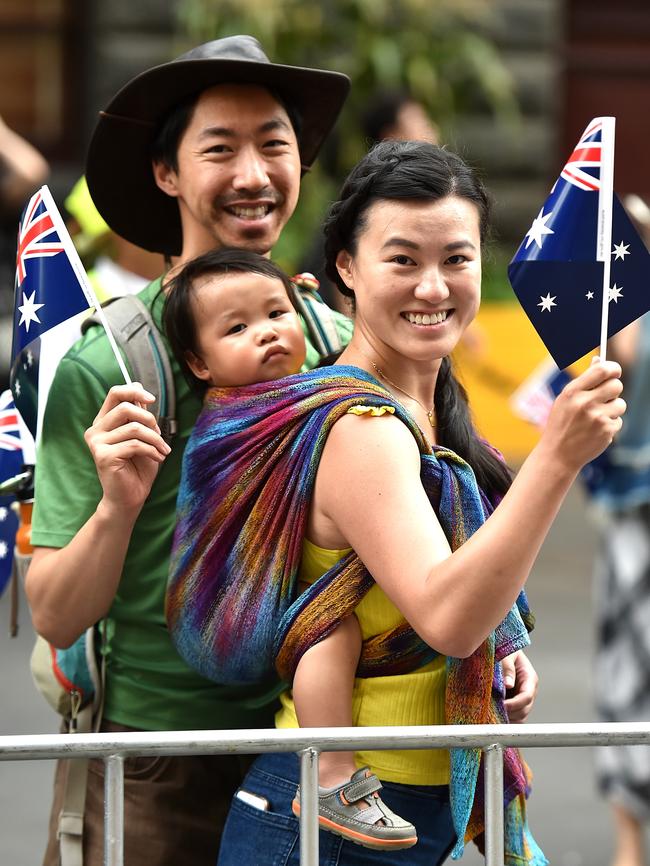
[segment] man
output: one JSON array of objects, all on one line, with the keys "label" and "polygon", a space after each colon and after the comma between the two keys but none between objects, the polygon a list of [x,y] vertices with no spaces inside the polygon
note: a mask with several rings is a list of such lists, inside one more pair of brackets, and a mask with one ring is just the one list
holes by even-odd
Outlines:
[{"label": "man", "polygon": [[[39,456],[32,541],[36,548],[26,582],[35,629],[56,645],[67,646],[94,622],[105,618],[108,628],[107,680],[103,730],[158,730],[259,727],[272,724],[274,682],[253,688],[216,686],[187,668],[173,648],[166,627],[163,607],[182,451],[200,406],[175,364],[178,432],[169,451],[152,416],[141,406],[151,399],[133,385],[108,389],[122,379],[103,332],[92,327],[61,362],[49,395]],[[175,267],[215,246],[240,246],[268,255],[296,205],[301,172],[310,165],[337,116],[349,88],[348,78],[336,73],[272,64],[252,37],[236,36],[208,43],[167,64],[146,71],[126,85],[102,113],[89,149],[86,174],[96,206],[113,230],[139,246],[176,258]],[[230,798],[242,776],[237,757],[145,758],[125,762],[125,861],[136,866],[213,866]],[[98,866],[103,860],[103,764],[91,761],[83,833],[84,866]],[[59,862],[55,833],[65,766],[58,769],[46,866]],[[164,279],[159,279],[139,293],[159,324],[164,292]],[[341,317],[338,325],[348,334],[350,325]]]}]

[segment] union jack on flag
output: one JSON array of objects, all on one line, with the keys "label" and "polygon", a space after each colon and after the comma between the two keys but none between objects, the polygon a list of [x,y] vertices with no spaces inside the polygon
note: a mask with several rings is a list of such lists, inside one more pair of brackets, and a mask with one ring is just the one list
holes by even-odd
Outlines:
[{"label": "union jack on flag", "polygon": [[18,237],[16,278],[19,285],[26,279],[26,259],[37,257],[54,256],[64,251],[64,247],[55,232],[51,213],[42,206],[43,198],[40,189],[30,200],[19,228]]},{"label": "union jack on flag", "polygon": [[596,191],[600,189],[600,173],[602,153],[602,140],[603,126],[601,118],[596,118],[586,129],[561,172],[561,177],[578,188],[587,191]]}]

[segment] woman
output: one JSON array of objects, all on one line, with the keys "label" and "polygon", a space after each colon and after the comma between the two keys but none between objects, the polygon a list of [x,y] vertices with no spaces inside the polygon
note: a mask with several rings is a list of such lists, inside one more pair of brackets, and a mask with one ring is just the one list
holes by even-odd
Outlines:
[{"label": "woman", "polygon": [[[480,298],[481,246],[488,229],[489,201],[479,181],[459,157],[426,143],[384,142],[371,151],[351,173],[325,224],[328,274],[356,305],[353,341],[309,397],[312,408],[327,401],[320,391],[337,387],[335,416],[329,416],[314,448],[319,449],[304,528],[300,579],[310,583],[325,574],[354,574],[355,561],[376,581],[354,608],[368,646],[377,635],[399,633],[405,617],[420,648],[407,658],[419,661],[354,681],[355,724],[437,724],[454,721],[507,721],[499,660],[526,645],[526,608],[520,591],[555,515],[581,466],[603,450],[620,428],[625,405],[621,398],[620,369],[615,363],[596,364],[567,387],[556,403],[541,439],[512,484],[500,458],[474,433],[464,393],[451,373],[449,355],[476,314]],[[430,751],[360,753],[357,764],[368,764],[383,783],[382,801],[418,828],[419,844],[407,851],[371,852],[328,834],[321,834],[321,863],[435,864],[462,852],[464,839],[479,837],[482,829],[477,754]],[[299,771],[295,754],[260,756],[232,804],[218,866],[246,862],[282,864],[299,862],[297,823],[291,811]],[[519,756],[510,749],[506,759],[506,843],[509,863],[544,864],[545,859],[528,832],[522,808],[529,778]],[[308,387],[313,373],[284,380],[268,392],[263,415],[282,423],[273,401],[281,400],[286,415],[290,391]],[[522,699],[530,675],[518,654],[513,716],[524,718],[531,695]],[[279,728],[297,725],[290,692],[286,692],[276,722]],[[363,822],[372,793],[348,804]],[[247,411],[263,402],[264,392],[254,389]],[[225,415],[224,424],[242,432],[241,420]],[[279,670],[292,673],[296,665],[285,665],[281,639]],[[319,643],[308,650],[317,671]],[[198,441],[210,426],[199,421]],[[315,407],[309,421],[327,416]],[[199,475],[203,483],[208,462],[202,461]],[[488,503],[503,499],[493,515]],[[246,558],[255,545],[247,537]]]}]

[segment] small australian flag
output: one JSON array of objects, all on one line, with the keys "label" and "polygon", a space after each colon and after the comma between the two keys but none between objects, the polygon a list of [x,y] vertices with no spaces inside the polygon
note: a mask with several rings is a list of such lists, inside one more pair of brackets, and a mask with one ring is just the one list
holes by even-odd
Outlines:
[{"label": "small australian flag", "polygon": [[[11,394],[8,390],[0,394],[0,483],[8,480],[22,471],[23,465],[23,452],[18,415]],[[0,496],[0,596],[11,577],[16,533],[18,526],[18,519],[12,507],[15,500],[13,495]]]},{"label": "small australian flag", "polygon": [[94,305],[95,300],[81,275],[82,266],[48,188],[44,186],[33,195],[26,207],[19,225],[16,268],[11,385],[16,404],[32,435],[36,436],[39,342],[40,336],[57,325]]},{"label": "small australian flag", "polygon": [[[604,263],[596,260],[596,245],[603,142],[602,119],[597,118],[588,126],[531,226],[508,268],[510,282],[527,315],[559,368],[565,368],[599,345],[600,339]],[[650,310],[650,255],[615,194],[613,198],[611,268],[608,296],[608,338]]]}]

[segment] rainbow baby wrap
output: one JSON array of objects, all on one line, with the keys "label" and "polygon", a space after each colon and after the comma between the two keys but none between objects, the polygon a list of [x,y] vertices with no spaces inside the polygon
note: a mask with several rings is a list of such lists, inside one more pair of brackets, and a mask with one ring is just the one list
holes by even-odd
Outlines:
[{"label": "rainbow baby wrap", "polygon": [[[354,407],[387,407],[410,428],[421,453],[421,480],[453,552],[488,518],[493,506],[478,487],[472,469],[453,452],[438,446],[432,452],[408,412],[371,376],[358,368],[338,365],[295,375],[278,381],[236,388],[210,388],[185,452],[167,598],[167,616],[170,633],[183,659],[204,676],[221,683],[255,682],[264,679],[274,667],[289,682],[304,650],[333,630],[356,607],[374,581],[353,551],[300,595],[297,591],[297,578],[313,485],[324,444],[333,424]],[[498,660],[529,644],[528,629],[532,621],[523,591],[504,621],[468,659],[447,658],[446,717],[447,724],[507,723],[502,676]],[[481,750],[454,749],[451,755],[451,806],[458,839],[452,856],[461,857],[465,841],[480,838],[484,827]],[[504,751],[504,787],[507,863],[541,866],[547,862],[527,830],[524,800],[529,791],[529,771],[515,749]],[[385,676],[415,670],[438,655],[417,636],[406,622],[395,630],[364,641],[357,676]]]}]

